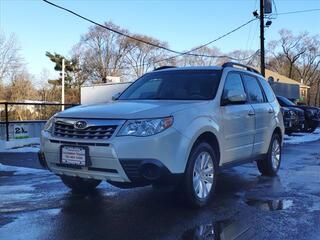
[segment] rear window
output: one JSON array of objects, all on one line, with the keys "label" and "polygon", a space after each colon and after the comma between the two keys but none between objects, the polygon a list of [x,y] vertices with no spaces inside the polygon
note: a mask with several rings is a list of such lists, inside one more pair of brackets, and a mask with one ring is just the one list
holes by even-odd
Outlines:
[{"label": "rear window", "polygon": [[264,97],[260,87],[258,83],[256,78],[252,76],[246,75],[245,74],[243,79],[249,96],[249,98],[252,103],[263,103],[264,101]]},{"label": "rear window", "polygon": [[221,70],[171,70],[169,71],[157,71],[146,74],[136,81],[123,92],[119,98],[119,100],[150,100],[154,99],[161,100],[207,100],[212,99],[215,97],[217,89],[219,85],[221,76]]},{"label": "rear window", "polygon": [[269,102],[271,102],[275,100],[275,96],[273,91],[270,85],[266,80],[259,78],[258,78],[260,83],[261,83],[262,86],[268,101]]}]

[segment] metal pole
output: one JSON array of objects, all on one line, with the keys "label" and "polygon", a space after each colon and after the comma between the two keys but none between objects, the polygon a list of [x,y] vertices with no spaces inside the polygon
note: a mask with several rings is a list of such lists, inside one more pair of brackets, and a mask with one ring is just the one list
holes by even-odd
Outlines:
[{"label": "metal pole", "polygon": [[264,0],[260,0],[260,45],[261,63],[261,73],[265,78],[265,56],[264,39],[265,41],[264,34]]},{"label": "metal pole", "polygon": [[8,104],[6,101],[5,106],[5,112],[6,116],[5,118],[6,132],[6,141],[9,141],[9,125],[8,110]]},{"label": "metal pole", "polygon": [[[62,90],[61,103],[64,104],[65,102],[65,60],[63,57],[62,62]],[[61,110],[64,111],[64,105],[62,105]]]}]

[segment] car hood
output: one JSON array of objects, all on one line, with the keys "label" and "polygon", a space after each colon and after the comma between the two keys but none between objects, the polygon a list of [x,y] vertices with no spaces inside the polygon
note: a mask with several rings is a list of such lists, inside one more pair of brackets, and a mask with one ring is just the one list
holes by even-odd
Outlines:
[{"label": "car hood", "polygon": [[305,110],[309,110],[307,109],[314,110],[318,110],[319,112],[320,109],[316,107],[314,107],[303,105],[297,105],[293,107]]},{"label": "car hood", "polygon": [[64,111],[57,114],[57,117],[68,118],[90,118],[113,119],[130,119],[149,118],[153,118],[169,116],[178,111],[188,108],[206,103],[208,101],[186,101],[182,100],[178,101],[160,100],[130,100],[126,101],[122,100],[112,102],[92,105],[82,105],[75,107],[70,108]]}]

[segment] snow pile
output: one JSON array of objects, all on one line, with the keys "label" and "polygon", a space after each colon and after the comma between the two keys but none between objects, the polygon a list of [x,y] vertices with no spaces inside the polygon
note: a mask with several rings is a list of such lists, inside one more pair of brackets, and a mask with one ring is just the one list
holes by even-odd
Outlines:
[{"label": "snow pile", "polygon": [[284,143],[289,144],[297,144],[306,142],[310,142],[320,140],[320,128],[318,128],[312,133],[294,133],[290,136],[286,135],[285,134]]},{"label": "snow pile", "polygon": [[8,141],[4,141],[0,140],[0,152],[38,152],[40,148],[40,139],[38,138],[28,138],[24,139],[16,139]]},{"label": "snow pile", "polygon": [[34,174],[47,172],[47,171],[40,169],[36,169],[23,167],[19,167],[4,165],[0,163],[0,171],[9,172],[15,172],[12,174],[17,175],[19,175]]}]

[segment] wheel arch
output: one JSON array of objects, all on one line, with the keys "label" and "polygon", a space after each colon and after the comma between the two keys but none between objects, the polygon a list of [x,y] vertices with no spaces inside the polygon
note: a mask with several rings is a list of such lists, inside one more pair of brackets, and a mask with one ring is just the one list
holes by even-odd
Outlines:
[{"label": "wheel arch", "polygon": [[[280,127],[277,126],[274,130],[273,133],[274,135],[275,133],[279,135],[281,140],[281,145],[283,142],[283,135]],[[271,139],[270,140],[271,142]]]},{"label": "wheel arch", "polygon": [[195,146],[200,142],[207,142],[215,151],[217,155],[218,163],[219,165],[220,163],[221,152],[219,142],[217,137],[216,134],[211,131],[206,130],[206,131],[201,132],[195,139],[191,145],[189,152],[188,152],[186,168],[188,164],[190,155]]}]

